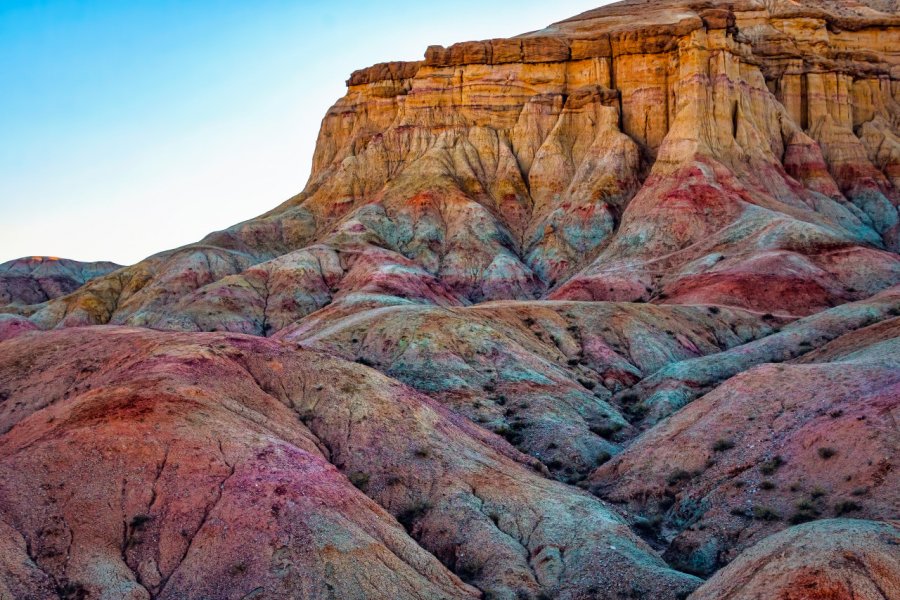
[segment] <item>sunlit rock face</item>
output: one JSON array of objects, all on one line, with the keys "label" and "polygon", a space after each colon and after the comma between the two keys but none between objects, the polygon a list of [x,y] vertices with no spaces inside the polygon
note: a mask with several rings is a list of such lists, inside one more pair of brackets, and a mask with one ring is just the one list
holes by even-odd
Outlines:
[{"label": "sunlit rock face", "polygon": [[[887,599],[899,596],[883,582],[900,580],[885,522],[899,515],[900,389],[900,13],[894,0],[663,0],[626,0],[518,37],[429,47],[421,61],[386,63],[355,72],[322,122],[309,183],[301,193],[264,215],[124,268],[40,259],[0,267],[0,422],[0,597],[71,598],[648,598],[723,597],[742,587],[752,597],[853,599],[875,585]],[[845,531],[839,544],[816,538]]]},{"label": "sunlit rock face", "polygon": [[[379,64],[351,75],[347,93],[324,117],[307,189],[268,214],[206,237],[202,243],[157,255],[41,312],[35,319],[43,327],[111,322],[178,329],[223,329],[270,334],[330,303],[335,296],[368,286],[396,297],[411,287],[416,301],[470,303],[497,300],[555,299],[713,303],[799,316],[870,295],[900,280],[897,179],[900,166],[900,19],[891,3],[754,1],[718,3],[674,1],[617,3],[520,37],[429,48],[423,62]],[[375,281],[345,280],[343,275],[363,256]],[[285,284],[299,278],[297,293]]]}]

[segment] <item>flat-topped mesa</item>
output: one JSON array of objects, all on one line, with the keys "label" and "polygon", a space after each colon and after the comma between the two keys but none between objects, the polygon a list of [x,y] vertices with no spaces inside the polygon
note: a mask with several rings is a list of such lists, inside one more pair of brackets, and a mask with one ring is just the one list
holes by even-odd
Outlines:
[{"label": "flat-topped mesa", "polygon": [[[411,107],[455,109],[461,119],[505,130],[516,123],[510,123],[530,98],[540,94],[567,94],[585,85],[600,85],[622,92],[623,131],[640,144],[648,156],[654,158],[676,115],[680,85],[697,50],[732,54],[748,73],[728,74],[737,82],[750,83],[754,69],[762,74],[767,87],[787,109],[792,120],[805,130],[813,126],[813,119],[829,112],[842,125],[857,127],[880,114],[890,122],[899,119],[892,111],[900,93],[900,16],[877,11],[894,6],[889,2],[871,2],[848,8],[840,3],[807,3],[749,0],[719,5],[711,1],[653,2],[630,0],[591,11],[541,30],[513,38],[463,42],[448,47],[430,46],[421,62],[380,64],[354,73],[348,84],[353,87],[374,83],[373,97],[384,97],[386,80],[396,94],[414,93],[421,99]],[[468,114],[474,104],[500,109],[495,120],[482,113]],[[448,98],[440,89],[449,87],[461,92]],[[458,73],[445,70],[463,67]]]},{"label": "flat-topped mesa", "polygon": [[[276,257],[322,244],[334,255],[360,256],[360,247],[397,253],[372,264],[405,264],[429,283],[413,295],[463,303],[534,298],[721,304],[802,315],[874,293],[900,280],[900,258],[881,250],[900,251],[900,20],[895,0],[659,0],[625,0],[517,37],[429,47],[422,61],[383,63],[351,74],[346,92],[323,117],[307,189],[271,212],[206,238],[193,257],[210,276],[199,280],[155,274],[174,268],[164,257],[124,273],[76,311],[61,301],[34,319],[45,327],[60,322],[170,323],[169,304],[185,302],[178,326],[210,328],[193,292],[260,262],[280,273]],[[296,316],[332,300],[332,284],[318,296],[297,303]],[[371,292],[365,277],[345,285]],[[338,277],[344,270],[314,267]]]},{"label": "flat-topped mesa", "polygon": [[[511,239],[513,272],[505,274],[526,297],[540,295],[594,260],[621,224],[632,226],[617,233],[623,243],[609,251],[623,260],[650,245],[628,243],[630,239],[650,239],[659,257],[706,238],[738,219],[747,201],[779,214],[834,232],[834,219],[853,231],[843,239],[900,249],[896,183],[900,169],[900,20],[892,3],[672,0],[660,2],[627,0],[515,37],[428,47],[424,61],[396,67],[376,66],[359,76],[324,121],[310,187],[299,198],[305,208],[329,222],[346,218],[368,202],[381,202],[392,219],[411,210],[408,199],[468,198],[500,221],[484,226],[483,235]],[[655,206],[670,211],[675,204],[664,201],[697,161],[720,164],[724,170],[714,177],[699,170],[695,183],[702,187],[730,171],[733,206],[714,224],[700,207],[664,217]],[[604,278],[587,292],[571,288],[558,294],[620,300],[646,299],[659,282],[656,267],[644,280],[623,286]],[[403,254],[447,270],[436,256],[458,254],[435,239],[404,242]],[[469,248],[465,259],[492,276],[496,250],[479,259]],[[645,181],[644,193],[630,220],[624,210]],[[386,239],[382,224],[374,232],[366,219],[356,227]],[[433,218],[432,210],[402,219]],[[684,266],[703,257],[681,255]],[[822,195],[841,205],[825,207]]]}]

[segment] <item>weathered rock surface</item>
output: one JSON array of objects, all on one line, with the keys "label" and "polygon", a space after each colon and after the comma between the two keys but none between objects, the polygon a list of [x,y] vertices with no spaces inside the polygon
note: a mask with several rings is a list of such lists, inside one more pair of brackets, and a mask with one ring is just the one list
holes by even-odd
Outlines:
[{"label": "weathered rock surface", "polygon": [[839,519],[798,526],[771,537],[755,546],[718,574],[691,596],[689,600],[718,600],[724,598],[739,600],[773,599],[812,600],[825,598],[871,600],[894,600],[900,597],[900,584],[896,576],[900,569],[900,554],[896,551],[900,542],[900,529],[896,523],[876,523],[867,521]]},{"label": "weathered rock surface", "polygon": [[493,597],[620,598],[637,588],[647,598],[677,598],[696,588],[699,580],[672,570],[630,531],[625,521],[594,497],[541,476],[539,463],[516,452],[506,442],[371,369],[273,341],[230,334],[173,334],[121,328],[90,328],[22,336],[0,344],[0,517],[12,540],[1,554],[0,580],[11,590],[28,590],[36,581],[46,589],[83,590],[90,597],[167,598],[238,597],[258,590],[268,598],[299,593],[307,597],[373,598],[455,598],[478,597],[433,557]]},{"label": "weathered rock surface", "polygon": [[[344,269],[362,254],[420,272],[418,279],[434,278],[458,303],[537,298],[719,304],[800,316],[866,297],[900,281],[900,251],[897,177],[900,128],[900,19],[892,3],[674,0],[649,3],[636,0],[611,5],[521,37],[430,48],[423,62],[382,64],[352,74],[347,91],[323,119],[309,185],[302,193],[265,215],[210,236],[196,245],[158,255],[94,284],[33,316],[41,327],[108,323],[202,330],[229,328],[268,333],[323,306],[343,290],[336,263]],[[298,276],[308,295],[276,297],[271,320],[265,302],[268,277],[284,282]],[[332,258],[320,266],[314,258],[324,253]]]},{"label": "weathered rock surface", "polygon": [[[0,440],[0,598],[533,598],[684,598],[715,570],[735,562],[696,593],[698,597],[868,598],[871,590],[900,579],[885,525],[835,521],[779,532],[794,523],[848,515],[884,522],[899,515],[897,403],[900,396],[900,16],[896,0],[625,0],[522,36],[427,48],[423,61],[380,64],[351,74],[346,93],[324,116],[309,184],[300,194],[264,215],[124,268],[43,260],[5,265],[0,280]],[[831,531],[847,539],[821,541]]]},{"label": "weathered rock surface", "polygon": [[14,314],[0,314],[0,341],[1,341],[32,331],[38,330],[37,326],[25,317]]},{"label": "weathered rock surface", "polygon": [[900,510],[900,477],[895,463],[900,447],[900,432],[896,425],[900,412],[900,318],[892,318],[845,335],[793,362],[758,366],[730,379],[638,438],[629,448],[594,473],[590,481],[600,496],[628,506],[667,548],[666,557],[672,563],[692,572],[709,574],[763,536],[788,525],[830,516],[846,515],[883,520],[895,518]]},{"label": "weathered rock surface", "polygon": [[100,262],[86,263],[53,257],[28,257],[0,264],[0,306],[7,304],[18,304],[23,305],[38,304],[71,293],[89,281],[108,274],[122,267],[110,262]]},{"label": "weathered rock surface", "polygon": [[645,424],[652,424],[669,415],[694,399],[732,377],[763,363],[779,363],[793,359],[844,335],[872,324],[900,315],[900,286],[895,286],[864,301],[849,303],[791,323],[772,335],[714,355],[683,361],[665,366],[620,395],[619,401],[638,407]]},{"label": "weathered rock surface", "polygon": [[438,308],[402,305],[343,316],[326,310],[279,334],[284,339],[370,365],[426,393],[458,412],[507,438],[521,450],[544,462],[557,476],[575,483],[621,448],[618,441],[629,437],[631,428],[626,416],[610,403],[612,394],[678,360],[718,352],[773,332],[771,327],[744,311],[725,309],[713,315],[706,308],[598,303],[554,302],[495,302],[467,308]]}]

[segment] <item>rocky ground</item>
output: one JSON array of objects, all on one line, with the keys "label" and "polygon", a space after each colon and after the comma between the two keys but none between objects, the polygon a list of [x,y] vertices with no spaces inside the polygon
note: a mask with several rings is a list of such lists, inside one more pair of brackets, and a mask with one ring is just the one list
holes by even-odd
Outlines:
[{"label": "rocky ground", "polygon": [[122,267],[110,262],[100,262],[86,263],[53,257],[29,257],[0,264],[0,305],[28,305],[37,304],[72,293],[89,281],[106,275]]},{"label": "rocky ground", "polygon": [[891,0],[624,1],[522,36],[429,48],[421,62],[380,64],[351,74],[347,93],[324,117],[309,184],[303,192],[264,215],[129,267],[30,258],[0,266],[0,596],[0,598],[483,598],[487,599],[746,598],[900,598],[896,521],[900,515],[900,428],[900,7]]}]

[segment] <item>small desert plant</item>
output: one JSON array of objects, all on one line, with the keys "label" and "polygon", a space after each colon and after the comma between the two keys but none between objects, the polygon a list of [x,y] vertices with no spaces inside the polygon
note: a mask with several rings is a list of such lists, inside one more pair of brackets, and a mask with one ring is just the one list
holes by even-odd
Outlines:
[{"label": "small desert plant", "polygon": [[818,512],[815,506],[812,501],[805,499],[798,501],[794,506],[800,511],[814,512]]},{"label": "small desert plant", "polygon": [[811,495],[813,499],[817,499],[823,497],[827,495],[827,491],[822,488],[817,486],[811,491]]},{"label": "small desert plant", "polygon": [[833,457],[837,454],[837,450],[833,448],[829,447],[820,447],[817,452],[822,459],[827,460]]},{"label": "small desert plant", "polygon": [[795,504],[796,512],[789,518],[789,522],[794,525],[812,521],[820,515],[820,512],[812,501],[804,499],[799,501]]},{"label": "small desert plant", "polygon": [[664,496],[658,501],[658,506],[660,510],[665,511],[669,510],[675,503],[675,499],[674,494],[669,496],[669,492],[667,489]]},{"label": "small desert plant", "polygon": [[816,519],[816,515],[812,513],[804,511],[798,511],[789,517],[788,522],[792,525],[797,525],[815,520]]},{"label": "small desert plant", "polygon": [[589,390],[593,390],[596,386],[596,382],[589,380],[581,378],[579,378],[578,381],[582,386]]},{"label": "small desert plant", "polygon": [[612,457],[610,453],[604,451],[599,454],[596,459],[595,463],[597,467],[601,466],[610,460]]},{"label": "small desert plant", "polygon": [[151,516],[144,514],[135,515],[130,521],[129,525],[132,529],[137,530],[142,529],[146,524],[152,520]]},{"label": "small desert plant", "polygon": [[781,456],[777,455],[772,458],[762,463],[759,468],[761,473],[765,475],[770,475],[774,473],[782,466],[785,464]]},{"label": "small desert plant", "polygon": [[638,402],[640,398],[636,393],[632,392],[627,392],[621,396],[621,402],[624,404],[632,404]]},{"label": "small desert plant", "polygon": [[57,585],[56,590],[58,596],[64,600],[84,600],[88,598],[88,593],[82,584],[75,582],[68,582],[63,584]]},{"label": "small desert plant", "polygon": [[653,536],[658,535],[662,522],[662,517],[655,515],[657,516],[647,517],[640,516],[636,518],[633,523],[634,528],[645,535],[649,535]]},{"label": "small desert plant", "polygon": [[723,452],[732,449],[735,445],[733,441],[729,439],[722,438],[717,440],[713,445],[712,448],[715,452]]},{"label": "small desert plant", "polygon": [[604,423],[606,424],[591,426],[590,431],[596,435],[608,439],[620,431],[624,427],[618,423]]},{"label": "small desert plant", "polygon": [[772,490],[776,488],[776,485],[772,482],[768,480],[765,480],[760,483],[760,488],[763,490]]},{"label": "small desert plant", "polygon": [[407,531],[411,531],[417,521],[430,510],[431,506],[428,502],[418,502],[398,515],[397,519],[404,527]]},{"label": "small desert plant", "polygon": [[463,562],[458,560],[455,566],[454,570],[457,575],[465,581],[472,581],[478,578],[481,574],[483,570],[483,566],[470,562]]},{"label": "small desert plant", "polygon": [[368,474],[361,472],[353,472],[348,477],[349,481],[356,487],[361,490],[365,489],[369,482],[370,478]]},{"label": "small desert plant", "polygon": [[668,475],[667,479],[667,483],[671,486],[681,482],[690,480],[693,476],[692,472],[682,469],[677,469]]},{"label": "small desert plant", "polygon": [[505,438],[510,444],[515,445],[522,441],[522,438],[519,432],[507,426],[501,426],[494,430],[495,433],[500,436]]},{"label": "small desert plant", "polygon": [[841,516],[848,513],[862,510],[863,507],[858,503],[854,501],[842,501],[835,504],[834,509],[836,516]]},{"label": "small desert plant", "polygon": [[752,512],[754,519],[764,521],[776,521],[781,520],[780,514],[772,508],[763,506],[754,506]]},{"label": "small desert plant", "polygon": [[633,419],[638,420],[644,417],[649,411],[649,407],[643,404],[633,404],[635,405],[630,405],[625,408],[625,413]]}]

